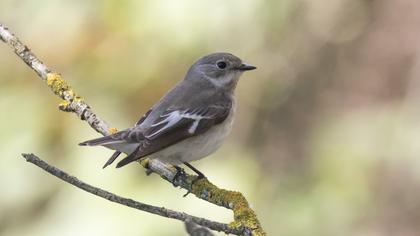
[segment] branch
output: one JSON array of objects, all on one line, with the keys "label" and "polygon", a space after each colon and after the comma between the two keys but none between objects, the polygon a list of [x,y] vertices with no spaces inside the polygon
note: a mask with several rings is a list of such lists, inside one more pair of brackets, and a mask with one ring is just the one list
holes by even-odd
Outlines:
[{"label": "branch", "polygon": [[104,190],[88,184],[74,177],[55,167],[50,165],[33,154],[22,154],[23,157],[29,162],[41,168],[47,172],[64,181],[85,191],[110,201],[136,209],[148,212],[153,214],[186,222],[192,222],[220,232],[221,231],[238,235],[241,235],[243,232],[237,229],[233,229],[226,224],[224,224],[197,217],[184,213],[175,211],[161,207],[157,207],[152,205],[145,204],[131,199],[125,198]]},{"label": "branch", "polygon": [[62,111],[73,112],[78,115],[81,120],[87,121],[90,126],[98,132],[104,135],[108,134],[113,130],[109,128],[108,124],[94,114],[90,107],[83,101],[64,80],[62,80],[59,74],[51,72],[51,70],[31,52],[29,48],[25,45],[4,26],[0,23],[0,39],[11,47],[18,56],[32,69],[36,72],[43,82],[44,81],[52,91],[64,101],[58,106]]},{"label": "branch", "polygon": [[214,234],[210,232],[207,228],[201,227],[194,223],[192,219],[188,218],[185,221],[185,226],[187,233],[191,236],[214,236]]},{"label": "branch", "polygon": [[[243,234],[261,235],[265,234],[254,211],[250,207],[244,196],[239,192],[225,190],[219,188],[204,178],[194,181],[198,176],[183,173],[177,175],[177,170],[172,166],[166,164],[156,159],[154,160],[147,160],[140,163],[149,170],[159,175],[164,179],[181,187],[192,193],[197,197],[213,204],[227,208],[233,211],[234,215],[234,221],[228,225],[233,229],[244,229]],[[53,93],[60,97],[63,101],[59,106],[59,110],[75,113],[80,119],[85,121],[95,130],[104,135],[109,135],[117,130],[111,127],[94,113],[88,104],[78,95],[74,91],[61,76],[60,74],[53,72],[41,61],[14,35],[4,26],[0,23],[0,39],[11,47],[14,51],[30,68],[34,70],[47,85],[51,89]]]}]

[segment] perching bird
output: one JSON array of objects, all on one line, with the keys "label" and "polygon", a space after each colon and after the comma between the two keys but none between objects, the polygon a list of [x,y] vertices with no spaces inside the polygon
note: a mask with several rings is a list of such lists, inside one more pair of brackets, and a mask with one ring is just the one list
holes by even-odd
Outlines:
[{"label": "perching bird", "polygon": [[132,127],[107,136],[83,142],[78,145],[93,146],[101,145],[116,151],[104,166],[104,168],[113,162],[121,152],[126,153],[126,157],[119,162],[116,167],[121,167],[131,162],[144,158],[152,159],[156,158],[163,162],[177,166],[184,163],[202,177],[205,176],[188,163],[207,156],[219,148],[231,129],[235,110],[235,104],[234,91],[239,78],[244,71],[256,69],[256,67],[244,63],[237,57],[228,53],[214,53],[202,57],[191,66],[184,79],[177,84],[164,96]]}]

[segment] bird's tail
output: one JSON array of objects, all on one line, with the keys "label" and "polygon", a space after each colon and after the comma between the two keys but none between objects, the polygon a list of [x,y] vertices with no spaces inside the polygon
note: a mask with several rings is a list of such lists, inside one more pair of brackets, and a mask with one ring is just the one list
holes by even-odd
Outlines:
[{"label": "bird's tail", "polygon": [[115,151],[113,154],[108,160],[103,167],[103,169],[107,167],[108,165],[112,164],[121,153],[120,151]]},{"label": "bird's tail", "polygon": [[103,167],[104,168],[113,163],[116,159],[122,152],[129,154],[129,155],[117,164],[117,168],[121,167],[135,160],[136,160],[136,156],[138,151],[140,147],[137,143],[127,143],[123,138],[128,132],[123,130],[113,134],[106,136],[89,140],[79,143],[80,146],[103,146],[111,149],[116,150],[113,154],[108,160]]},{"label": "bird's tail", "polygon": [[79,143],[80,146],[95,146],[102,145],[102,146],[119,143],[124,142],[124,140],[121,140],[120,137],[123,132],[126,132],[124,131],[119,131],[117,133],[102,137],[89,140]]},{"label": "bird's tail", "polygon": [[138,153],[140,149],[140,144],[135,150],[123,159],[117,163],[116,168],[120,168],[134,161],[140,159],[137,156]]}]

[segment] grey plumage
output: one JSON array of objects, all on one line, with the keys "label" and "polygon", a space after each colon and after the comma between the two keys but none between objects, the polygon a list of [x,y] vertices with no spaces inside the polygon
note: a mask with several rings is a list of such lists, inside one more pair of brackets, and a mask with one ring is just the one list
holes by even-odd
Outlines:
[{"label": "grey plumage", "polygon": [[240,75],[246,70],[256,69],[255,67],[243,64],[241,60],[232,54],[224,53],[215,53],[203,57],[191,66],[184,79],[173,88],[164,96],[132,127],[107,136],[83,142],[79,145],[95,146],[100,145],[116,150],[104,167],[110,164],[123,152],[129,155],[117,164],[117,168],[144,157],[157,158],[172,164],[187,162],[201,158],[211,153],[220,146],[221,142],[229,131],[233,116],[234,101],[233,92]]}]

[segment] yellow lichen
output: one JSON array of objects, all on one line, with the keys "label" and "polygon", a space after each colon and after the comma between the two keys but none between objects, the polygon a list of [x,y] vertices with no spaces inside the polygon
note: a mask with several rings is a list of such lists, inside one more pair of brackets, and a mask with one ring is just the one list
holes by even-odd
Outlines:
[{"label": "yellow lichen", "polygon": [[108,131],[109,134],[113,134],[117,132],[118,130],[115,128],[109,128]]},{"label": "yellow lichen", "polygon": [[142,158],[144,159],[140,159],[139,162],[144,168],[148,168],[149,159],[147,158]]},{"label": "yellow lichen", "polygon": [[78,102],[82,101],[81,97],[77,95],[67,83],[67,82],[62,79],[60,74],[52,72],[47,74],[46,82],[53,92],[61,98],[68,101],[74,101]]},{"label": "yellow lichen", "polygon": [[64,98],[63,96],[63,92],[70,90],[68,85],[65,81],[61,79],[61,76],[57,73],[48,73],[47,76],[47,85],[51,88],[54,93],[62,98]]},{"label": "yellow lichen", "polygon": [[70,102],[66,101],[64,101],[59,104],[59,109],[62,110],[67,110],[67,108],[70,104]]},{"label": "yellow lichen", "polygon": [[220,189],[214,185],[204,178],[193,182],[192,188],[191,192],[200,198],[204,198],[208,201],[218,205],[227,207],[233,210],[234,216],[234,221],[229,224],[232,228],[246,227],[252,230],[252,234],[256,236],[259,235],[266,235],[262,229],[260,224],[254,211],[250,208],[248,203],[241,193],[237,192]]}]

